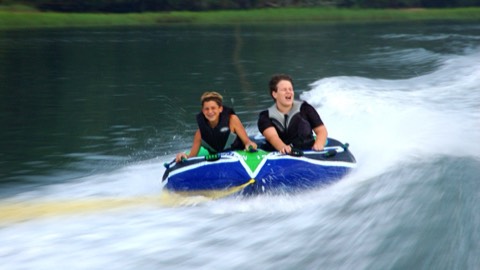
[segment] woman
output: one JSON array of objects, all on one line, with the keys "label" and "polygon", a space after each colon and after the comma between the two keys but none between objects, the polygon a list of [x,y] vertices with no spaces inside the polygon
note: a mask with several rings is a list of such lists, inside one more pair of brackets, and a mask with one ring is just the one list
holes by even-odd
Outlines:
[{"label": "woman", "polygon": [[186,158],[197,156],[201,146],[205,148],[211,153],[215,153],[229,150],[242,149],[257,148],[256,143],[250,140],[239,118],[232,109],[223,105],[223,98],[218,92],[205,92],[201,97],[202,111],[196,117],[197,123],[199,127],[195,133],[192,147],[188,155],[184,153],[178,153],[176,156],[176,163]]},{"label": "woman", "polygon": [[[266,150],[276,150],[284,154],[291,154],[292,148],[307,149],[312,149],[318,151],[322,150],[326,142],[328,133],[326,128],[317,111],[309,103],[302,101],[294,101],[294,95],[293,82],[290,76],[282,74],[272,76],[269,85],[270,93],[275,102],[269,109],[261,112],[259,116],[258,125],[259,130],[264,136],[267,142]],[[312,129],[316,136],[313,136]]]}]

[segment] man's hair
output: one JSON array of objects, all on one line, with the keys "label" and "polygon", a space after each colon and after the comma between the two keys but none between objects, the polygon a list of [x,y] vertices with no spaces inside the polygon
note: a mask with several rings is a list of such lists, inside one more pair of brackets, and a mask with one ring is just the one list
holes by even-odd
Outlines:
[{"label": "man's hair", "polygon": [[289,75],[285,74],[276,74],[272,76],[269,83],[269,91],[272,98],[273,98],[273,92],[276,92],[277,90],[277,85],[280,81],[284,80],[289,81],[292,85],[293,87],[293,81],[291,77]]}]

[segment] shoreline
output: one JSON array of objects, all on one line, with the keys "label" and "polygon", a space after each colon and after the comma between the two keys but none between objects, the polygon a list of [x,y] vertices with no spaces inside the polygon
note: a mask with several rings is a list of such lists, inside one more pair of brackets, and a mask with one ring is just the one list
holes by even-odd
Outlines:
[{"label": "shoreline", "polygon": [[365,22],[385,22],[438,21],[480,21],[480,7],[439,9],[351,9],[316,7],[314,8],[269,8],[263,9],[208,11],[198,12],[184,11],[162,12],[132,13],[117,14],[111,13],[65,13],[30,11],[16,11],[0,10],[0,30],[52,28],[97,27],[124,27],[147,26],[194,25],[216,25],[249,24],[294,23],[318,23],[323,22],[332,23]]}]

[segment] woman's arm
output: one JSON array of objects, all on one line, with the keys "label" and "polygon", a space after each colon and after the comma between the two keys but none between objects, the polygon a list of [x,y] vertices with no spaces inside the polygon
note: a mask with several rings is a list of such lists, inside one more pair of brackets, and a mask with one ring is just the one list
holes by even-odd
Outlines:
[{"label": "woman's arm", "polygon": [[248,150],[250,146],[254,148],[252,149],[257,149],[257,145],[255,142],[251,141],[245,129],[238,116],[233,114],[231,115],[230,116],[230,130],[236,134],[238,136],[245,146],[245,149]]},{"label": "woman's arm", "polygon": [[182,159],[187,159],[185,158],[197,156],[201,146],[201,136],[200,131],[201,130],[197,129],[196,134],[195,132],[193,143],[190,151],[188,157],[184,152],[176,154],[176,161],[177,163],[182,161]]}]

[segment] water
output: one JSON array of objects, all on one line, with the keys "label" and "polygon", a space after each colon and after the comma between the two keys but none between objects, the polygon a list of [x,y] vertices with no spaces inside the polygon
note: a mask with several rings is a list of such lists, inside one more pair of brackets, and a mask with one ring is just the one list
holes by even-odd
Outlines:
[{"label": "water", "polygon": [[[64,30],[5,32],[0,33],[0,170],[0,261],[3,269],[160,269],[476,269],[480,263],[480,183],[480,55],[478,23],[305,25],[134,29]],[[172,159],[175,153],[189,147],[195,127],[193,115],[198,111],[198,98],[203,91],[213,89],[223,93],[228,105],[233,105],[250,133],[255,134],[257,113],[271,104],[266,87],[270,74],[285,71],[295,78],[296,95],[316,106],[331,136],[349,144],[358,161],[358,169],[346,178],[331,186],[294,195],[229,198],[217,201],[192,200],[175,208],[163,199],[160,180],[164,171],[163,163]]]}]

